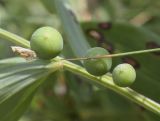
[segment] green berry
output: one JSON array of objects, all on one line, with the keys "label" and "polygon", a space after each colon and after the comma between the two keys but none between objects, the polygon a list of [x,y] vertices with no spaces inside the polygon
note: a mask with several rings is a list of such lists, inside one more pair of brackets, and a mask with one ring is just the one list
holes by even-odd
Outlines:
[{"label": "green berry", "polygon": [[136,77],[136,73],[135,69],[129,64],[125,63],[124,64],[120,64],[114,68],[113,72],[112,74],[114,83],[118,85],[119,86],[123,87],[127,87],[131,85],[133,85],[131,84],[135,81]]},{"label": "green berry", "polygon": [[[110,58],[101,58],[97,59],[94,59],[84,60],[84,66],[89,73],[96,76],[101,76],[107,73],[110,69],[112,65],[112,59]],[[85,56],[88,57],[94,57],[102,55],[106,55],[110,53],[105,49],[100,47],[95,47],[90,49],[89,49],[86,54]]]},{"label": "green berry", "polygon": [[31,49],[35,51],[38,57],[42,59],[50,59],[55,57],[62,51],[63,47],[63,39],[60,33],[55,29],[51,27],[47,27],[49,26],[45,27],[42,27],[38,29],[32,34],[30,43],[31,47]]}]

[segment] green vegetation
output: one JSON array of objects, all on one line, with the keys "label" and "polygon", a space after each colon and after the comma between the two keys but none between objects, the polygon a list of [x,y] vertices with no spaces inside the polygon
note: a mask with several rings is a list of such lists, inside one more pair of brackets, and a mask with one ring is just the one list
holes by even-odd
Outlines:
[{"label": "green vegetation", "polygon": [[[104,120],[115,121],[159,121],[160,117],[160,80],[159,76],[160,58],[160,23],[159,0],[136,0],[132,1],[128,0],[34,0],[30,1],[24,0],[0,0],[0,121],[92,121],[100,121]],[[32,57],[36,52],[37,58]]]}]

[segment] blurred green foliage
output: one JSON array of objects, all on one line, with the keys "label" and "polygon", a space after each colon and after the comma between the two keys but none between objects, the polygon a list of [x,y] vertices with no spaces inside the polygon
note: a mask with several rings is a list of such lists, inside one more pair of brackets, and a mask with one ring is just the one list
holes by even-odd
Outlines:
[{"label": "blurred green foliage", "polygon": [[[158,121],[160,117],[129,101],[109,90],[100,89],[86,82],[85,79],[76,76],[67,72],[60,71],[48,77],[47,82],[40,89],[35,96],[29,109],[19,121],[98,121],[96,120],[105,121],[129,121]],[[131,51],[149,48],[160,47],[160,15],[159,11],[160,5],[160,0],[86,0],[82,0],[79,2],[75,2],[75,0],[69,0],[70,3],[73,9],[72,18],[75,12],[74,19],[79,22],[86,37],[87,43],[89,43],[91,47],[96,46],[101,46],[107,49],[112,53]],[[0,27],[23,37],[29,40],[32,33],[37,27],[49,25],[56,28],[63,33],[65,45],[64,50],[61,55],[67,58],[71,57],[80,56],[74,52],[76,51],[82,54],[83,47],[78,49],[72,45],[72,42],[69,42],[69,37],[63,26],[58,15],[57,15],[55,6],[53,0],[0,0]],[[118,63],[127,62],[133,64],[137,71],[137,79],[135,84],[131,88],[160,103],[160,96],[159,98],[160,86],[159,70],[160,64],[160,53],[152,53],[150,54],[133,56],[122,58],[114,59],[114,66]],[[1,40],[0,41],[0,58],[7,58],[15,55],[10,48],[11,43]],[[69,23],[70,30],[75,31],[72,23]],[[79,6],[84,6],[81,10]],[[68,21],[67,18],[62,21]],[[78,38],[79,42],[82,38]],[[76,43],[75,39],[74,43]]]}]

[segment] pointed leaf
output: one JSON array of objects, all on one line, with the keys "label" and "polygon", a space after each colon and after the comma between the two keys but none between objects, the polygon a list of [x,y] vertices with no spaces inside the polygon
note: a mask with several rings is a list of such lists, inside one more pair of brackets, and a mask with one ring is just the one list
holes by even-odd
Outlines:
[{"label": "pointed leaf", "polygon": [[48,61],[36,60],[28,62],[24,61],[23,59],[17,58],[12,58],[10,59],[1,60],[0,63],[0,73],[0,121],[17,121],[18,119],[24,112],[30,103],[35,92],[38,87],[43,83],[44,79],[49,73],[46,68],[45,68],[48,63]]}]

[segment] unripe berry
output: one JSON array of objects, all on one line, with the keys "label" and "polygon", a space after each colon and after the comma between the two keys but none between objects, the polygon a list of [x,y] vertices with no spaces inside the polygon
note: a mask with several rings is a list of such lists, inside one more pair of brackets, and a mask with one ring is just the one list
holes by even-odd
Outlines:
[{"label": "unripe berry", "polygon": [[136,73],[135,69],[129,64],[125,63],[124,64],[120,64],[114,68],[112,75],[114,83],[118,85],[119,86],[123,87],[127,87],[129,86],[135,81],[136,77]]},{"label": "unripe berry", "polygon": [[30,43],[31,47],[31,49],[35,51],[38,57],[42,59],[50,59],[55,57],[62,51],[63,47],[63,39],[60,33],[55,29],[51,27],[42,27],[38,29],[32,34]]},{"label": "unripe berry", "polygon": [[[97,58],[99,59],[94,59],[84,60],[84,66],[89,73],[96,76],[101,76],[107,73],[110,69],[112,65],[112,59],[110,58]],[[104,55],[110,54],[109,53],[106,49],[99,47],[95,47],[90,49],[89,49],[86,54],[85,56],[88,57],[94,57]]]}]

